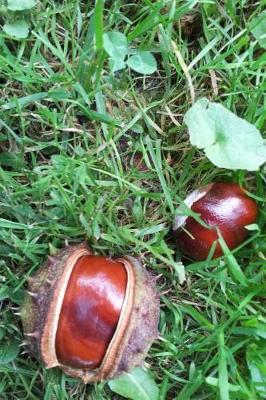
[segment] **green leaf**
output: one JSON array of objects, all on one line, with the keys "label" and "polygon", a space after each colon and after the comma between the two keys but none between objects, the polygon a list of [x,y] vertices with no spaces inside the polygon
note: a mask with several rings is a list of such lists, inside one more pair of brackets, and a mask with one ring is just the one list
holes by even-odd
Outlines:
[{"label": "green leaf", "polygon": [[0,301],[1,301],[10,297],[10,291],[8,287],[6,286],[1,286],[0,289]]},{"label": "green leaf", "polygon": [[209,102],[207,98],[202,98],[195,103],[187,112],[184,117],[184,121],[188,127],[189,131],[190,139],[191,144],[201,149],[206,147],[215,142],[216,135],[215,130],[215,120],[206,112]]},{"label": "green leaf", "polygon": [[188,127],[191,143],[200,149],[204,149],[206,156],[211,160],[213,164],[221,168],[236,169],[241,169],[251,171],[258,170],[261,165],[266,161],[266,147],[265,142],[257,128],[245,120],[238,117],[218,103],[209,102],[207,98],[202,98],[195,103],[187,112],[184,117],[184,121]]},{"label": "green leaf", "polygon": [[257,17],[253,18],[250,24],[250,29],[253,35],[257,40],[261,47],[265,48],[266,50],[266,12],[263,13]]},{"label": "green leaf", "polygon": [[112,72],[116,72],[117,71],[125,68],[126,66],[125,62],[122,60],[118,60],[110,59],[110,67]]},{"label": "green leaf", "polygon": [[4,24],[3,29],[4,32],[8,35],[17,39],[26,39],[29,33],[29,26],[27,22],[23,20],[17,20],[13,22],[8,22]]},{"label": "green leaf", "polygon": [[33,228],[29,225],[24,224],[20,223],[18,223],[1,218],[0,219],[0,228],[15,229],[22,229],[22,230],[26,229],[30,229]]},{"label": "green leaf", "polygon": [[[125,35],[123,33],[113,31],[115,32],[109,32],[104,34],[103,37],[104,48],[105,50],[114,62],[118,64],[123,62],[128,51],[127,39]],[[119,69],[121,68],[116,68]]]},{"label": "green leaf", "polygon": [[21,11],[33,8],[36,5],[37,1],[35,0],[8,0],[7,3],[7,7],[9,10],[16,11]]},{"label": "green leaf", "polygon": [[6,343],[1,345],[0,352],[0,364],[3,364],[8,363],[12,361],[16,358],[19,353],[19,345],[17,341],[15,340],[10,341],[12,342]]},{"label": "green leaf", "polygon": [[247,360],[248,367],[250,371],[252,381],[257,391],[262,398],[266,399],[266,341],[261,340],[260,344],[253,344],[249,346],[246,356]]},{"label": "green leaf", "polygon": [[159,389],[150,373],[139,367],[132,369],[129,373],[125,373],[118,378],[110,381],[109,384],[110,389],[114,392],[129,399],[136,400],[159,400]]},{"label": "green leaf", "polygon": [[20,289],[19,290],[13,291],[10,290],[9,293],[9,297],[12,301],[14,303],[18,305],[22,305],[22,304],[24,300],[25,294],[24,290]]},{"label": "green leaf", "polygon": [[143,52],[138,52],[134,55],[130,56],[127,61],[127,65],[132,69],[138,73],[147,75],[152,74],[157,70],[157,64],[156,60],[152,54],[150,52],[146,51],[141,51]]},{"label": "green leaf", "polygon": [[14,170],[18,170],[26,166],[22,155],[17,153],[5,152],[2,153],[0,153],[0,165],[3,166],[11,167]]}]

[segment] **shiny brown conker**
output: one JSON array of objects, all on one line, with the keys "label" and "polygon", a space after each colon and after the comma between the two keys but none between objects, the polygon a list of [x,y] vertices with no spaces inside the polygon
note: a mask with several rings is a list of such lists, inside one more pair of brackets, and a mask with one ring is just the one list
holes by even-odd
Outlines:
[{"label": "shiny brown conker", "polygon": [[258,211],[256,202],[247,195],[243,188],[234,183],[222,183],[216,182],[200,188],[192,192],[184,201],[187,206],[194,212],[200,215],[200,217],[210,228],[205,227],[198,222],[193,217],[179,216],[176,217],[173,228],[176,241],[182,252],[191,258],[197,260],[202,260],[206,259],[214,242],[217,241],[213,257],[215,258],[224,254],[218,240],[218,229],[229,249],[233,249],[240,245],[247,237],[248,231],[244,226],[254,223],[256,220]]},{"label": "shiny brown conker", "polygon": [[158,337],[159,299],[155,289],[154,278],[146,271],[138,260],[131,257],[123,257],[119,259],[112,259],[92,254],[85,244],[69,246],[60,251],[55,257],[50,257],[45,265],[41,267],[29,281],[29,287],[21,313],[24,332],[30,352],[34,354],[44,362],[47,368],[58,366],[71,376],[82,378],[85,383],[113,378],[137,365],[141,365],[153,340]]}]

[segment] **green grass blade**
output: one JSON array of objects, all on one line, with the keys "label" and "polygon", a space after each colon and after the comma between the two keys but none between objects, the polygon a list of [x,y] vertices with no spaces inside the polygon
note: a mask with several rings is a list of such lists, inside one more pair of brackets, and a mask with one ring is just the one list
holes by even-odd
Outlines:
[{"label": "green grass blade", "polygon": [[96,0],[95,6],[94,17],[95,40],[96,49],[98,50],[102,50],[103,48],[103,16],[104,0]]},{"label": "green grass blade", "polygon": [[219,387],[220,399],[223,400],[230,400],[229,390],[228,375],[227,365],[226,354],[224,339],[224,334],[225,333],[221,332],[218,337],[219,360],[218,370],[219,378]]}]

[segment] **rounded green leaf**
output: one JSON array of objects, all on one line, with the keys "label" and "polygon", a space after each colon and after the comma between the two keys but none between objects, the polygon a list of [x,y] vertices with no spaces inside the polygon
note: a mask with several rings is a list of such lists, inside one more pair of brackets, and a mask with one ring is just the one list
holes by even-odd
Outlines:
[{"label": "rounded green leaf", "polygon": [[6,34],[17,39],[26,39],[29,33],[29,26],[27,22],[23,20],[18,20],[13,22],[8,22],[4,24],[3,29]]},{"label": "rounded green leaf", "polygon": [[190,139],[191,144],[201,149],[208,146],[213,144],[215,140],[215,122],[207,113],[202,111],[207,110],[209,102],[206,98],[202,98],[195,103],[187,112],[184,117],[184,121],[186,125],[187,125],[189,129]]},{"label": "rounded green leaf", "polygon": [[250,26],[251,31],[254,37],[257,39],[260,46],[266,49],[266,12],[265,12],[260,15],[252,19]]},{"label": "rounded green leaf", "polygon": [[16,358],[19,353],[19,345],[17,341],[16,340],[12,340],[11,342],[3,344],[1,344],[0,353],[0,364],[4,364],[12,361]]},{"label": "rounded green leaf", "polygon": [[236,169],[241,169],[251,171],[258,170],[261,165],[266,162],[266,144],[257,128],[245,120],[237,116],[219,104],[210,102],[204,98],[196,102],[185,115],[184,121],[188,127],[191,143],[199,148],[203,148],[206,155],[212,162],[215,165],[221,168]]},{"label": "rounded green leaf", "polygon": [[159,389],[150,373],[139,367],[137,367],[127,373],[122,374],[119,378],[110,381],[109,384],[110,389],[114,392],[129,399],[136,400],[158,400],[159,396]]},{"label": "rounded green leaf", "polygon": [[108,32],[103,35],[103,43],[105,51],[106,51],[111,58],[113,60],[118,63],[124,61],[126,55],[128,51],[127,39],[125,35],[123,33],[119,32]]},{"label": "rounded green leaf", "polygon": [[7,4],[7,8],[12,11],[21,11],[33,8],[36,4],[36,0],[8,0]]},{"label": "rounded green leaf", "polygon": [[130,56],[127,61],[127,65],[132,69],[137,72],[141,74],[147,75],[152,74],[157,70],[157,64],[156,60],[152,54],[150,52],[146,51],[141,51],[143,52],[139,52],[134,55]]},{"label": "rounded green leaf", "polygon": [[110,67],[112,72],[116,72],[117,71],[125,68],[126,66],[126,65],[123,60],[119,59],[121,60],[115,60],[111,58],[110,61]]}]

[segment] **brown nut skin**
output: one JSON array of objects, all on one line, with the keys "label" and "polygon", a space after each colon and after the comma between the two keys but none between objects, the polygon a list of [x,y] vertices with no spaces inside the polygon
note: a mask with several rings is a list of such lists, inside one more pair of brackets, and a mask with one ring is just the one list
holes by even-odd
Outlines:
[{"label": "brown nut skin", "polygon": [[103,256],[93,255],[81,256],[72,271],[67,287],[61,309],[57,327],[57,331],[55,343],[56,352],[58,360],[61,364],[70,366],[74,368],[84,368],[93,369],[100,366],[106,352],[117,327],[124,301],[127,287],[127,273],[124,264]]},{"label": "brown nut skin", "polygon": [[[233,249],[241,244],[247,236],[248,232],[244,227],[256,221],[258,211],[256,202],[248,196],[245,192],[238,184],[232,183],[212,183],[194,191],[186,198],[185,203],[196,213],[200,214],[200,218],[213,229],[206,228],[197,222],[194,218],[190,217],[178,216],[175,220],[173,228],[177,243],[183,253],[187,255],[193,259],[201,261],[207,258],[212,245],[218,238],[217,227],[226,242],[229,249]],[[222,256],[223,252],[219,243],[217,242],[213,258]]]},{"label": "brown nut skin", "polygon": [[124,265],[127,275],[127,283],[126,292],[116,330],[108,346],[105,354],[99,366],[91,368],[77,368],[59,362],[55,346],[58,324],[66,291],[73,269],[81,257],[92,255],[91,250],[83,243],[79,245],[69,246],[63,249],[54,257],[49,257],[47,261],[28,282],[29,287],[21,311],[22,325],[30,353],[42,360],[47,368],[58,367],[71,376],[80,378],[86,383],[111,379],[132,368],[142,364],[153,341],[158,338],[158,327],[160,307],[158,294],[155,289],[155,278],[144,269],[138,260],[128,256],[113,261]]}]

